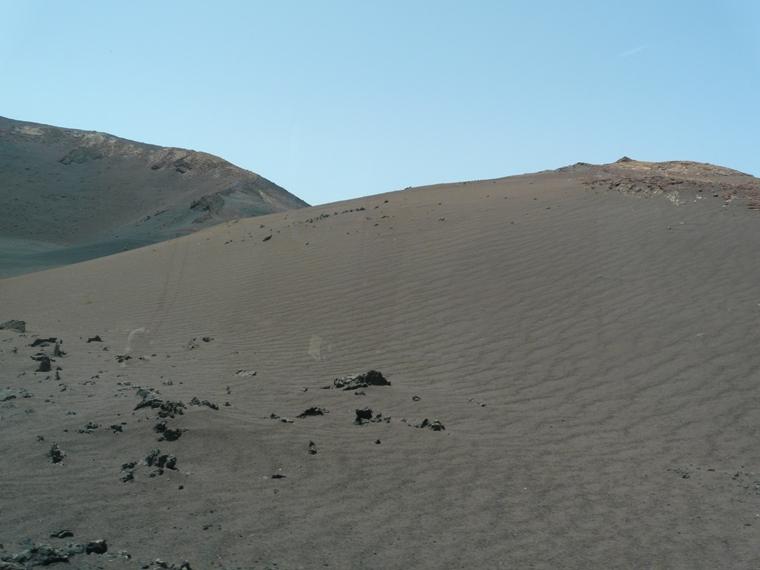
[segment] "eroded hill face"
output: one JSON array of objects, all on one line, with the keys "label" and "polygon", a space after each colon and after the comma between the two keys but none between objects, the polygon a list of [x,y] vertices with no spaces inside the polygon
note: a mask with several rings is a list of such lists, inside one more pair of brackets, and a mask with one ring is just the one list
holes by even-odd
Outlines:
[{"label": "eroded hill face", "polygon": [[0,118],[0,199],[4,205],[0,213],[0,277],[96,257],[179,236],[231,219],[261,215],[308,205],[267,179],[207,153],[142,144],[102,133],[73,130]]}]

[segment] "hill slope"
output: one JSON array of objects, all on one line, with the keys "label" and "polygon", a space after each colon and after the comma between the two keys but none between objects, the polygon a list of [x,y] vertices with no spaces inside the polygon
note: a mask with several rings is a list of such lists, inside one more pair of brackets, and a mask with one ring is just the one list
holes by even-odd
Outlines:
[{"label": "hill slope", "polygon": [[[0,403],[0,465],[3,512],[0,528],[6,555],[23,550],[22,540],[64,544],[47,533],[70,528],[75,542],[106,538],[111,552],[126,549],[133,559],[114,558],[108,568],[137,568],[157,557],[198,568],[744,568],[758,566],[759,394],[760,217],[747,207],[758,181],[735,171],[691,163],[650,164],[622,162],[496,180],[435,186],[228,223],[182,238],[73,266],[0,281],[0,320],[25,319],[28,332],[0,331],[0,385],[16,398]],[[340,375],[379,369],[392,384],[355,390],[322,389]],[[30,346],[36,338],[61,338],[66,356],[54,356],[54,344]],[[176,458],[176,469],[157,467],[153,449]],[[98,567],[102,555],[72,558],[79,568]],[[357,426],[355,409],[371,408],[373,421]],[[57,464],[47,454],[55,442],[66,456]],[[36,372],[44,356],[53,358],[51,372]],[[429,429],[437,418],[446,430]]]},{"label": "hill slope", "polygon": [[0,276],[78,261],[176,237],[230,219],[271,213],[306,206],[304,202],[268,180],[209,154],[175,148],[167,148],[134,142],[105,134],[16,121],[0,117],[0,199],[3,205],[0,215]]}]

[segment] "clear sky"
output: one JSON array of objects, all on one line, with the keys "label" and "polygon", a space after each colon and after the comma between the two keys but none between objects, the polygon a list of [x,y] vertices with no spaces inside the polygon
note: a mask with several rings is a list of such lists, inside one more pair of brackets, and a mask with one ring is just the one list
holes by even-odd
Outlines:
[{"label": "clear sky", "polygon": [[110,133],[135,140],[207,151],[262,174],[313,204],[436,182],[488,178],[558,167],[573,162],[610,162],[624,155],[645,160],[689,159],[716,163],[760,175],[760,2],[749,1],[480,1],[238,1],[0,1],[0,116]]}]

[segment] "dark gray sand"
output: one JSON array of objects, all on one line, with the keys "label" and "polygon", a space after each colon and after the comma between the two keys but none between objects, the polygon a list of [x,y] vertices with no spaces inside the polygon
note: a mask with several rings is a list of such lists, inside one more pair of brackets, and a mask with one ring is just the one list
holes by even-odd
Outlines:
[{"label": "dark gray sand", "polygon": [[[25,331],[0,329],[0,558],[71,552],[70,568],[189,568],[197,569],[392,568],[755,568],[760,566],[760,288],[760,212],[750,209],[757,180],[707,165],[624,162],[600,167],[584,166],[507,179],[427,187],[220,225],[179,239],[76,265],[0,281],[0,322],[25,320]],[[336,378],[376,370],[391,384],[375,383]],[[79,551],[100,539],[108,545],[105,553]],[[35,372],[45,357],[51,370]]]}]

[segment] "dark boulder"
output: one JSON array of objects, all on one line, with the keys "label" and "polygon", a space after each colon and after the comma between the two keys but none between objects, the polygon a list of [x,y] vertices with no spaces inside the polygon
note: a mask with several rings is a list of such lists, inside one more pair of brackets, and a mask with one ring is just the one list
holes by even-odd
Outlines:
[{"label": "dark boulder", "polygon": [[87,543],[85,546],[85,554],[105,554],[108,550],[107,544],[105,540],[98,540]]},{"label": "dark boulder", "polygon": [[51,460],[52,463],[58,463],[62,462],[65,456],[65,452],[62,450],[60,448],[57,444],[53,444],[48,452],[48,456]]},{"label": "dark boulder", "polygon": [[332,387],[344,390],[354,390],[371,386],[390,386],[391,384],[384,376],[381,372],[373,370],[367,371],[369,372],[351,376],[346,376],[335,379]]},{"label": "dark boulder", "polygon": [[296,417],[300,418],[304,418],[312,416],[321,416],[330,412],[324,408],[315,406],[306,409]]}]

